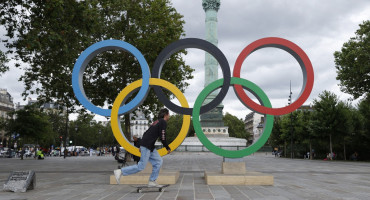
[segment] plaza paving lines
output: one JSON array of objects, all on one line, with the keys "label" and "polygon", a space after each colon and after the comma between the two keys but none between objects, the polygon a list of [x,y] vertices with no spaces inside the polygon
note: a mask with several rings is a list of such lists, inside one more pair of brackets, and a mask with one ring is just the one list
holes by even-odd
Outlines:
[{"label": "plaza paving lines", "polygon": [[112,170],[117,168],[118,164],[112,157],[69,157],[65,159],[58,157],[45,159],[41,161],[29,158],[25,160],[0,158],[0,186],[5,182],[11,171],[16,170],[35,170],[37,179],[36,189],[23,193],[16,193],[0,191],[0,200],[17,199],[100,199],[108,200],[125,199],[275,199],[279,200],[286,199],[370,199],[370,163],[357,162],[330,161],[275,158],[269,153],[257,153],[242,159],[246,162],[247,170],[263,172],[272,174],[275,178],[274,186],[207,186],[203,177],[204,170],[217,171],[221,170],[222,158],[211,153],[194,153],[174,152],[164,158],[164,169],[177,170],[181,172],[179,182],[167,188],[164,192],[150,191],[143,193],[136,193],[136,189],[126,185],[109,185],[109,177],[112,173]]}]

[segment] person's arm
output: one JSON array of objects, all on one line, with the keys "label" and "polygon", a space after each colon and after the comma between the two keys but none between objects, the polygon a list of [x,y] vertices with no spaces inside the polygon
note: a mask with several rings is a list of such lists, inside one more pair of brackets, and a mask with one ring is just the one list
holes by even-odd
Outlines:
[{"label": "person's arm", "polygon": [[167,143],[166,138],[166,131],[167,123],[163,120],[161,120],[161,122],[159,126],[160,138],[161,141],[163,145],[167,150],[168,151],[170,152],[171,150]]}]

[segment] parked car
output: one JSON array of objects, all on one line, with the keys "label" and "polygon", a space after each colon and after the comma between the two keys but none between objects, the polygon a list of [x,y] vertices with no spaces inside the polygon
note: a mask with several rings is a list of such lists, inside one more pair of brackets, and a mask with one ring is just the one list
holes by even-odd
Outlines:
[{"label": "parked car", "polygon": [[5,147],[1,149],[0,152],[1,157],[11,158],[15,157],[16,153],[14,149],[10,149],[10,148]]}]

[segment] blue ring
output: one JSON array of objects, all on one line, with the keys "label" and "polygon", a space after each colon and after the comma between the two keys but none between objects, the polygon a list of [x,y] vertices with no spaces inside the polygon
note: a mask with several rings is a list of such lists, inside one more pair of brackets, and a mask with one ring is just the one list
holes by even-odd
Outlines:
[{"label": "blue ring", "polygon": [[117,40],[103,40],[105,41],[98,42],[92,45],[82,52],[75,64],[72,74],[72,87],[74,92],[77,99],[85,108],[94,113],[100,115],[109,117],[111,114],[111,109],[106,109],[100,108],[91,103],[86,96],[83,86],[83,74],[89,62],[98,54],[105,51],[110,50],[123,50],[128,52],[135,56],[139,63],[142,71],[142,85],[138,93],[132,101],[120,107],[118,114],[122,115],[131,111],[136,108],[143,102],[149,91],[149,86],[150,72],[149,67],[144,57],[139,50],[130,44],[123,41]]}]

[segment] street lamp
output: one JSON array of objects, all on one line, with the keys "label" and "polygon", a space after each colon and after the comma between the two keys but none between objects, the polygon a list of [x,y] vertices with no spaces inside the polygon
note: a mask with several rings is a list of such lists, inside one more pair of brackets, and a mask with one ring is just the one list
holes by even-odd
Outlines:
[{"label": "street lamp", "polygon": [[100,144],[101,138],[101,131],[99,128],[99,154],[101,157],[101,148]]},{"label": "street lamp", "polygon": [[77,143],[77,135],[78,127],[79,126],[75,125],[75,146]]},{"label": "street lamp", "polygon": [[[293,120],[292,111],[290,114],[290,124],[291,140],[291,159],[295,158],[294,157],[293,148],[293,129],[292,118]],[[291,84],[291,80],[290,83],[290,93],[288,101],[288,105],[290,105],[292,102],[292,97]]]},{"label": "street lamp", "polygon": [[77,142],[77,136],[78,126],[76,123],[75,128],[75,138],[74,141],[75,139],[74,144],[75,147],[73,148],[76,148]]}]

